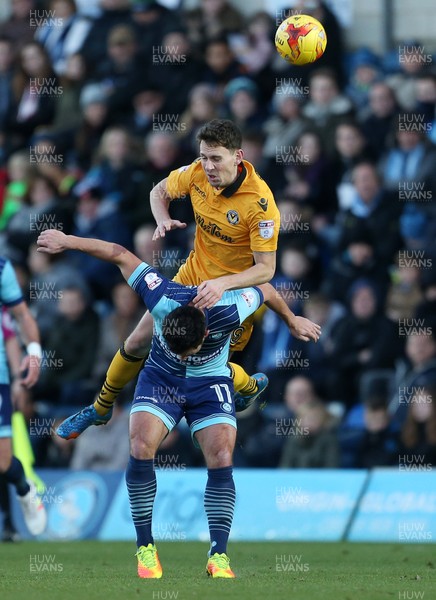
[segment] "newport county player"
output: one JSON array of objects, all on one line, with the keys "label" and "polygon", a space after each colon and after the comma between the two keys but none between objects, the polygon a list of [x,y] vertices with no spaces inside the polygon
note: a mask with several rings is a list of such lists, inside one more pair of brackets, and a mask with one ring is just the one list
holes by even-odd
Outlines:
[{"label": "newport county player", "polygon": [[[239,129],[230,120],[213,120],[202,127],[197,136],[200,146],[200,157],[190,165],[174,171],[152,189],[150,196],[151,207],[157,223],[154,239],[165,236],[166,232],[176,228],[185,228],[186,224],[170,218],[169,207],[171,201],[178,198],[190,196],[195,215],[196,229],[194,249],[173,280],[187,285],[198,285],[198,292],[193,304],[199,308],[210,308],[221,298],[224,291],[269,282],[275,271],[277,242],[280,223],[279,213],[271,191],[249,162],[243,160],[242,139]],[[113,403],[123,387],[139,373],[150,342],[153,322],[147,312],[115,356],[108,370],[105,382],[94,405],[93,418],[84,427],[105,422],[109,419]],[[238,411],[246,408],[267,386],[267,377],[261,373],[251,377],[238,365],[232,364],[235,394]],[[302,317],[296,317],[278,294],[270,305],[283,319],[295,337],[305,341],[318,340],[320,327]],[[249,317],[233,334],[231,350],[243,350],[252,332],[253,317]],[[74,432],[77,438],[83,430]]]}]

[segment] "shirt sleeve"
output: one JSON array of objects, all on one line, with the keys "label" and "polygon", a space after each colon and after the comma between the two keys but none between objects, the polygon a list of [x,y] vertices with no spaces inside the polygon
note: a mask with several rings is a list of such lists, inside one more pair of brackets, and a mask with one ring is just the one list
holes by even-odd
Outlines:
[{"label": "shirt sleeve", "polygon": [[264,302],[264,296],[260,289],[256,287],[250,287],[229,291],[224,293],[222,298],[226,303],[230,303],[236,305],[239,317],[240,324],[249,316],[257,310]]},{"label": "shirt sleeve", "polygon": [[167,179],[167,191],[171,199],[175,199],[187,196],[190,194],[190,185],[192,174],[196,163],[192,163],[191,165],[183,166],[178,169],[171,171]]},{"label": "shirt sleeve", "polygon": [[3,304],[8,307],[14,306],[24,301],[20,287],[18,283],[16,275],[10,261],[6,261],[1,274],[0,285],[0,298]]},{"label": "shirt sleeve", "polygon": [[259,198],[248,216],[248,221],[250,233],[250,249],[254,252],[273,252],[277,250],[279,230],[280,228],[280,214],[276,206],[273,198]]},{"label": "shirt sleeve", "polygon": [[142,262],[133,272],[130,276],[127,282],[130,287],[141,297],[150,312],[151,312],[165,293],[169,280],[145,262]]}]

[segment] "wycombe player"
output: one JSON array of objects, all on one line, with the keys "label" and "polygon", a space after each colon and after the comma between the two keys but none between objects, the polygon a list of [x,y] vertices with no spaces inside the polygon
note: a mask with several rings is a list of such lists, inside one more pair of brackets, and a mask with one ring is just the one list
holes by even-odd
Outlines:
[{"label": "wycombe player", "polygon": [[[181,284],[198,286],[194,305],[198,308],[209,308],[221,298],[224,291],[268,282],[274,276],[280,217],[271,191],[249,162],[243,160],[242,137],[238,127],[229,120],[213,120],[202,127],[198,134],[200,157],[192,164],[174,171],[152,189],[150,196],[151,207],[157,223],[154,238],[163,237],[171,229],[187,227],[185,223],[170,218],[169,205],[173,199],[190,196],[195,215],[196,229],[194,249],[173,279]],[[152,327],[152,318],[146,313],[136,328],[127,339],[112,361],[102,388],[94,405],[85,409],[80,420],[75,421],[76,429],[66,434],[75,438],[90,425],[106,422],[110,419],[113,403],[123,387],[138,374],[150,342]],[[265,388],[268,382],[264,374],[255,374],[252,378],[238,365],[231,363],[237,405],[241,410],[254,401]],[[318,340],[319,328],[309,320],[293,315],[281,297],[271,298],[271,307],[280,314],[294,336],[305,341]],[[242,350],[248,342],[252,329],[252,316],[233,332],[231,350]]]},{"label": "wycombe player", "polygon": [[[23,466],[19,459],[12,454],[12,428],[11,424],[12,408],[9,372],[2,329],[0,327],[0,472],[9,484],[14,484],[27,528],[32,535],[38,535],[44,531],[47,521],[46,511],[37,493],[33,482],[26,480]],[[14,271],[10,261],[4,257],[0,257],[0,305],[6,306],[14,317],[19,325],[22,338],[27,345],[27,353],[21,364],[21,385],[30,388],[38,381],[42,354],[40,343],[38,327],[25,302]]]},{"label": "wycombe player", "polygon": [[142,578],[161,578],[162,569],[152,535],[152,513],[156,490],[156,478],[153,461],[160,444],[181,418],[185,416],[193,438],[202,450],[208,470],[204,502],[209,526],[211,546],[206,569],[208,574],[215,578],[234,578],[227,554],[227,542],[234,513],[235,491],[232,470],[232,457],[236,436],[236,423],[231,370],[227,364],[231,333],[265,301],[268,305],[276,296],[275,289],[269,284],[225,292],[212,308],[199,309],[192,305],[199,289],[168,280],[147,264],[121,246],[98,240],[68,236],[57,230],[45,230],[38,238],[38,250],[52,254],[68,250],[79,250],[117,265],[130,286],[141,296],[154,320],[154,332],[150,354],[139,376],[131,409],[130,426],[130,443],[131,453],[126,473],[126,480],[132,516],[137,536],[138,575]]}]

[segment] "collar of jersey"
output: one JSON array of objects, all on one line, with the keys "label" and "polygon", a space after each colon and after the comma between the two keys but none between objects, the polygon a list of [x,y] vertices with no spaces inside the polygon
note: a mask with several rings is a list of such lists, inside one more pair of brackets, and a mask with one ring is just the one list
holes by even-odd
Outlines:
[{"label": "collar of jersey", "polygon": [[247,175],[247,169],[242,161],[238,168],[239,173],[235,181],[231,184],[225,188],[221,190],[214,189],[215,196],[220,194],[229,199],[233,194],[237,192],[245,179]]}]

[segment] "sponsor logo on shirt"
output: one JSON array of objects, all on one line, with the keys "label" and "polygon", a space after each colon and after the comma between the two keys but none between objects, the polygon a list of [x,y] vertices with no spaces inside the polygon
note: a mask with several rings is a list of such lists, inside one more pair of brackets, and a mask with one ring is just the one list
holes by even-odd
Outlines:
[{"label": "sponsor logo on shirt", "polygon": [[260,221],[258,225],[259,229],[260,236],[265,239],[269,239],[273,237],[274,231],[274,222],[273,220],[269,220],[267,221]]},{"label": "sponsor logo on shirt", "polygon": [[152,291],[159,286],[162,282],[162,278],[158,276],[158,274],[154,272],[145,275],[144,279],[146,283],[148,288]]},{"label": "sponsor logo on shirt", "polygon": [[206,223],[203,217],[197,213],[195,213],[195,220],[198,226],[202,229],[207,233],[220,239],[225,242],[234,243],[234,239],[231,237],[222,233],[221,234],[222,228],[215,223],[210,222]]},{"label": "sponsor logo on shirt", "polygon": [[206,193],[194,183],[192,183],[192,185],[199,195],[203,197],[201,198],[206,198]]}]

